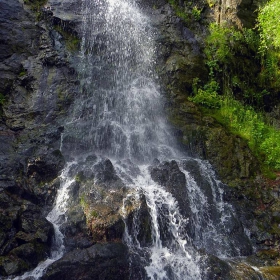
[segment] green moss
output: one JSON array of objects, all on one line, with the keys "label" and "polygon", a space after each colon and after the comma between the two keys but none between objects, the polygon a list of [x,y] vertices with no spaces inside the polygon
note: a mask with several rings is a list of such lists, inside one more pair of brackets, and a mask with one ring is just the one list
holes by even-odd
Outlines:
[{"label": "green moss", "polygon": [[33,11],[37,11],[39,12],[41,7],[45,4],[46,4],[47,0],[24,0],[24,4],[29,5]]},{"label": "green moss", "polygon": [[203,11],[196,6],[195,5],[192,9],[192,16],[193,16],[196,21],[197,19],[197,21],[201,19],[201,12]]},{"label": "green moss", "polygon": [[177,16],[183,20],[184,22],[188,23],[190,22],[190,18],[189,17],[185,12],[179,5],[178,1],[176,0],[168,0],[168,1],[174,10]]},{"label": "green moss", "polygon": [[280,229],[277,223],[275,223],[271,225],[271,230],[268,232],[274,235],[278,238],[280,237]]},{"label": "green moss", "polygon": [[75,52],[79,50],[80,44],[80,40],[76,35],[72,34],[71,34],[67,31],[61,26],[60,25],[56,25],[55,24],[54,29],[62,35],[65,41],[65,43],[67,50],[71,52]]},{"label": "green moss", "polygon": [[[269,267],[261,267],[260,269],[262,272],[264,276],[271,277],[266,279],[280,279],[280,266],[269,266],[271,267],[267,266]],[[274,278],[271,278],[272,277]]]},{"label": "green moss", "polygon": [[1,92],[0,94],[0,106],[5,104],[6,100],[6,98]]},{"label": "green moss", "polygon": [[83,182],[85,179],[83,172],[79,172],[75,177],[75,181],[79,183]]},{"label": "green moss", "polygon": [[233,97],[227,96],[221,96],[217,95],[216,91],[210,92],[199,89],[198,94],[193,97],[188,98],[202,107],[203,105],[202,112],[206,115],[208,115],[214,118],[221,124],[227,128],[231,133],[240,137],[246,140],[251,150],[255,156],[260,162],[263,174],[270,178],[275,176],[273,171],[280,169],[280,131],[267,123],[262,114],[257,112],[251,107],[235,100]]},{"label": "green moss", "polygon": [[25,75],[26,75],[27,72],[24,70],[19,73],[19,77],[21,77]]},{"label": "green moss", "polygon": [[28,5],[33,12],[34,12],[36,16],[36,20],[39,21],[42,19],[42,6],[46,4],[47,2],[47,0],[24,0],[24,4]]},{"label": "green moss", "polygon": [[86,195],[84,194],[83,193],[80,197],[80,203],[83,209],[89,208],[88,207],[88,202],[86,200]]},{"label": "green moss", "polygon": [[272,250],[262,250],[257,252],[256,254],[259,258],[264,259],[277,259],[279,256],[279,252],[276,250],[270,249]]}]

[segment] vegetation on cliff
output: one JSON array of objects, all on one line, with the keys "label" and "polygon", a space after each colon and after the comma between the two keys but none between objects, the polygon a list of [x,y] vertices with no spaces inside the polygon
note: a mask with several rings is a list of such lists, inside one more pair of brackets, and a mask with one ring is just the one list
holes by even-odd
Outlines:
[{"label": "vegetation on cliff", "polygon": [[272,0],[268,3],[261,9],[260,10],[258,18],[258,25],[260,32],[262,47],[267,50],[267,49],[271,50],[275,47],[278,51],[280,47],[280,29],[279,22],[280,4],[278,0]]},{"label": "vegetation on cliff", "polygon": [[209,70],[209,78],[206,84],[195,79],[193,85],[193,96],[188,99],[200,105],[205,113],[212,116],[233,133],[248,141],[249,146],[262,165],[263,172],[279,170],[280,166],[280,132],[273,124],[273,120],[267,117],[266,113],[271,111],[279,102],[278,100],[280,87],[280,70],[279,66],[280,56],[279,50],[280,44],[280,31],[277,22],[277,17],[280,7],[280,2],[273,0],[260,9],[256,27],[252,29],[238,29],[230,25],[211,23],[209,29],[210,33],[205,42],[205,62]]}]

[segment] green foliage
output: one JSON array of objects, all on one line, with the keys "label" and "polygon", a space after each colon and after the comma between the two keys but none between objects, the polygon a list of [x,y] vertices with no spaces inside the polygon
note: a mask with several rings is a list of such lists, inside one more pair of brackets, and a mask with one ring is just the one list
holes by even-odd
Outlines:
[{"label": "green foliage", "polygon": [[216,4],[217,0],[207,0],[207,2],[210,8],[211,8]]},{"label": "green foliage", "polygon": [[248,29],[244,28],[243,31],[244,41],[247,45],[249,49],[250,49],[255,53],[257,53],[259,49],[260,42],[260,38],[258,33],[254,30],[252,29]]},{"label": "green foliage", "polygon": [[276,88],[276,89],[280,87],[280,71],[279,67],[280,61],[280,56],[279,52],[269,48],[263,56],[262,61],[262,70],[260,74],[260,81],[263,86],[269,85],[272,88]]},{"label": "green foliage", "polygon": [[196,6],[195,5],[192,9],[192,16],[193,16],[196,21],[197,19],[197,21],[201,19],[201,11],[203,11]]},{"label": "green foliage", "polygon": [[209,62],[226,62],[226,61],[231,55],[230,44],[229,39],[231,36],[231,32],[234,28],[223,28],[215,23],[211,23],[209,27],[210,33],[206,40],[206,44],[205,53]]},{"label": "green foliage", "polygon": [[254,31],[245,29],[241,31],[233,27],[229,27],[216,24],[217,23],[213,23],[209,25],[209,29],[210,33],[205,42],[205,48],[204,52],[206,56],[206,63],[209,67],[210,75],[214,76],[216,72],[220,72],[225,69],[227,65],[233,64],[235,59],[237,55],[244,55],[246,50],[258,50],[258,37]]},{"label": "green foliage", "polygon": [[250,148],[262,165],[263,171],[268,172],[275,170],[280,169],[280,131],[268,123],[261,112],[265,105],[265,100],[273,99],[280,90],[280,27],[279,23],[280,5],[280,0],[271,0],[267,5],[260,10],[258,21],[258,30],[254,29],[244,29],[240,30],[233,27],[218,25],[214,23],[209,25],[209,35],[206,39],[204,52],[206,58],[205,62],[209,69],[209,82],[202,86],[198,79],[194,79],[193,84],[193,96],[188,99],[201,106],[206,113],[216,118],[221,124],[225,126],[233,133],[247,140]]},{"label": "green foliage", "polygon": [[203,7],[199,7],[195,1],[188,1],[172,0],[168,0],[169,3],[172,7],[178,17],[182,19],[185,23],[190,24],[191,24],[192,21],[198,21],[202,19],[202,15]]},{"label": "green foliage", "polygon": [[[207,113],[211,115],[232,132],[247,140],[250,148],[263,165],[263,170],[273,170],[280,169],[280,131],[267,123],[262,114],[257,112],[250,106],[244,104],[234,99],[233,96],[225,95],[218,95],[219,85],[216,81],[211,80],[202,88],[198,88],[197,93],[194,93],[194,96],[188,98],[193,102],[207,109]],[[198,83],[197,79],[194,79],[195,87],[198,87]]]},{"label": "green foliage", "polygon": [[257,26],[260,33],[260,39],[259,52],[262,58],[262,71],[260,76],[262,84],[263,85],[269,84],[273,88],[280,88],[280,71],[279,67],[280,63],[280,57],[279,53],[280,49],[280,27],[279,23],[280,5],[280,1],[276,0],[271,0],[263,7],[259,10],[258,19],[258,24]]},{"label": "green foliage", "polygon": [[264,51],[272,46],[276,48],[276,49],[280,48],[280,27],[279,23],[280,5],[280,1],[278,0],[271,0],[263,7],[259,10],[258,19],[258,27],[260,32],[261,40],[261,51]]},{"label": "green foliage", "polygon": [[178,1],[179,0],[168,0],[168,1],[174,10],[177,16],[183,20],[187,23],[189,22],[189,19],[187,15],[183,9],[179,6]]},{"label": "green foliage", "polygon": [[[229,27],[212,23],[209,27],[210,35],[207,37],[204,51],[206,58],[205,62],[209,69],[210,78],[219,81],[222,94],[231,93],[238,99],[258,109],[262,109],[266,106],[265,102],[272,99],[277,96],[277,93],[280,89],[280,53],[274,48],[267,49],[265,53],[260,53],[261,43],[260,37],[256,30],[250,29],[237,30],[233,27]],[[264,98],[270,95],[270,99]]]},{"label": "green foliage", "polygon": [[220,105],[221,99],[217,92],[219,88],[219,86],[217,82],[213,80],[206,84],[203,89],[199,88],[197,92],[194,96],[189,98],[191,101],[195,103],[211,109],[216,109],[220,108],[221,104]]}]

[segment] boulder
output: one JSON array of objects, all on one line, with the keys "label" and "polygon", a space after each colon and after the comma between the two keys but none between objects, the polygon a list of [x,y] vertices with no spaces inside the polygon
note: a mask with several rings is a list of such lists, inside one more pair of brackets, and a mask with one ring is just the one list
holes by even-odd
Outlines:
[{"label": "boulder", "polygon": [[167,161],[159,164],[156,166],[152,166],[150,173],[153,180],[159,184],[163,186],[175,197],[178,202],[181,213],[186,217],[189,217],[190,210],[188,200],[188,194],[186,186],[186,179],[184,173],[180,171],[179,167],[176,161],[172,160],[173,161],[167,162]]},{"label": "boulder", "polygon": [[0,247],[0,270],[3,275],[9,275],[21,273],[36,266],[41,261],[45,259],[50,252],[51,241],[54,233],[52,226],[43,216],[41,207],[37,206],[31,202],[23,199],[20,195],[24,195],[24,191],[17,193],[10,193],[7,189],[0,192],[0,227],[1,225],[0,234],[1,238]]},{"label": "boulder", "polygon": [[97,244],[85,249],[77,249],[65,254],[62,258],[51,265],[47,270],[46,274],[41,278],[44,279],[52,280],[59,279],[86,279],[106,279],[110,280],[129,279],[129,264],[127,256],[128,252],[126,246],[121,243],[109,243],[105,244]]}]

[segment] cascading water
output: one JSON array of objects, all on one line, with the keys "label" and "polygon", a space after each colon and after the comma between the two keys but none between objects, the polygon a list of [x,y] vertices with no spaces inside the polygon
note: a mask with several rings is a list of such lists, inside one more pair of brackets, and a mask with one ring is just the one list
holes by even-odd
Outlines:
[{"label": "cascading water", "polygon": [[129,158],[139,162],[147,162],[153,158],[165,156],[173,157],[173,151],[170,147],[172,137],[166,127],[162,113],[162,107],[158,87],[154,82],[153,68],[154,64],[154,49],[153,32],[148,22],[148,18],[141,14],[135,5],[129,1],[83,1],[84,18],[80,70],[83,92],[83,96],[79,98],[79,102],[75,108],[74,113],[68,127],[77,142],[92,151],[97,151],[101,154],[113,158]]},{"label": "cascading water", "polygon": [[[125,200],[122,214],[126,223],[127,215],[125,204],[132,198],[136,202],[143,195],[149,212],[152,239],[149,245],[142,245],[138,237],[141,222],[135,213],[133,226],[127,225],[124,239],[131,251],[131,268],[137,261],[145,269],[140,273],[131,271],[131,279],[203,279],[204,256],[196,250],[201,249],[221,257],[239,256],[245,250],[250,250],[250,244],[235,216],[232,207],[223,201],[222,184],[215,177],[209,165],[201,161],[189,158],[179,149],[164,116],[162,100],[154,71],[155,61],[155,31],[146,17],[133,0],[101,0],[95,1],[83,0],[82,8],[83,14],[82,39],[79,70],[82,88],[82,95],[78,97],[73,109],[73,113],[65,129],[64,151],[79,155],[93,152],[101,157],[106,157],[111,160],[118,175],[134,194],[130,194]],[[187,196],[181,200],[162,183],[157,181],[157,176],[151,176],[152,161],[160,171],[164,163],[174,159],[178,176],[184,177],[183,193]],[[132,176],[129,169],[121,163],[128,159],[132,164],[137,166],[138,172]],[[237,245],[242,237],[248,243]],[[240,232],[234,233],[238,227]]]},{"label": "cascading water", "polygon": [[[131,267],[130,279],[194,280],[205,279],[207,254],[212,254],[222,258],[242,255],[245,251],[250,252],[251,246],[231,206],[223,201],[223,184],[217,180],[213,171],[207,162],[191,158],[181,151],[164,117],[163,102],[157,83],[157,78],[154,72],[156,55],[155,50],[155,32],[146,16],[142,13],[134,0],[82,0],[83,23],[82,28],[82,40],[78,70],[81,82],[81,95],[77,96],[72,109],[72,113],[66,123],[63,138],[62,152],[70,159],[75,157],[77,167],[89,154],[94,153],[98,159],[108,158],[113,164],[116,173],[130,191],[123,202],[122,215],[126,225],[124,241],[129,246]],[[48,216],[57,228],[56,239],[60,242],[53,262],[63,255],[63,237],[59,229],[67,208],[67,197],[62,201],[58,200],[63,197],[59,193],[57,204]],[[141,230],[140,207],[144,203],[148,210],[151,241],[143,243],[138,236]],[[74,179],[67,166],[63,173],[66,178],[62,184],[62,193],[66,190]],[[136,204],[133,216],[133,222],[129,223],[129,216],[127,204]],[[41,265],[40,272],[30,275],[39,279],[47,265]],[[89,161],[87,168],[94,170],[99,163]],[[136,266],[141,269],[132,269]],[[135,172],[131,172],[132,166]]]}]

